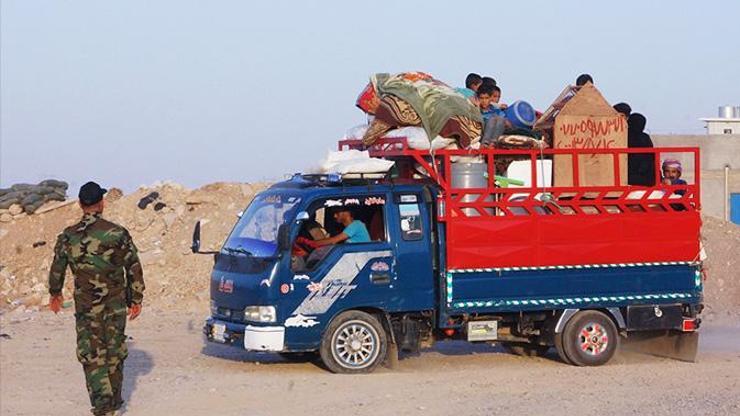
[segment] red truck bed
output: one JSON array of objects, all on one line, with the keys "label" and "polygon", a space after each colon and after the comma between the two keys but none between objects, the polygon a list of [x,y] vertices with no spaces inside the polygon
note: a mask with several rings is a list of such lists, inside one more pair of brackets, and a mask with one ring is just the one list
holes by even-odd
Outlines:
[{"label": "red truck bed", "polygon": [[[438,206],[438,221],[445,222],[447,235],[447,269],[464,269],[658,263],[697,261],[700,249],[700,161],[698,148],[611,149],[479,150],[438,150],[434,152],[410,149],[404,139],[382,139],[368,149],[371,156],[395,160],[401,177],[412,178],[422,173],[438,183],[441,190]],[[658,185],[651,187],[623,185],[624,179],[619,177],[621,156],[633,153],[655,153],[656,178],[660,178],[661,155],[681,156],[693,161],[693,177],[684,173],[684,177],[693,178],[688,185]],[[483,188],[456,188],[451,186],[451,158],[456,156],[481,156],[488,164],[488,185]],[[494,178],[494,159],[512,156],[530,160],[532,183],[530,187],[505,188],[496,186]],[[537,180],[536,163],[554,155],[571,155],[573,170],[572,187],[543,187]],[[578,158],[594,155],[612,155],[614,177],[613,186],[579,186]],[[361,141],[346,140],[339,143],[340,150],[361,148]],[[686,191],[682,196],[674,191]]]}]

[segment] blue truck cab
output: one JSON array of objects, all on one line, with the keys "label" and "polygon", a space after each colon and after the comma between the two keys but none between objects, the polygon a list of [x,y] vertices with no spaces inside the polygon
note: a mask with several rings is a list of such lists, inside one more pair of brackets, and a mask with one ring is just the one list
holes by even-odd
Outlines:
[{"label": "blue truck cab", "polygon": [[[335,175],[295,175],[257,195],[242,214],[215,258],[210,284],[211,314],[203,327],[207,340],[253,351],[275,352],[284,355],[318,352],[329,371],[344,373],[370,372],[397,351],[418,351],[441,339],[461,339],[473,342],[499,342],[520,355],[542,354],[554,345],[563,361],[577,365],[600,365],[610,360],[622,336],[634,331],[675,338],[673,344],[695,354],[701,299],[700,263],[614,265],[610,267],[482,269],[451,270],[446,264],[446,223],[438,221],[440,188],[433,182],[348,179]],[[344,226],[336,221],[338,211],[347,210],[367,231],[370,240],[320,246],[300,244],[343,233]],[[199,223],[193,237],[193,252],[200,251]]]}]

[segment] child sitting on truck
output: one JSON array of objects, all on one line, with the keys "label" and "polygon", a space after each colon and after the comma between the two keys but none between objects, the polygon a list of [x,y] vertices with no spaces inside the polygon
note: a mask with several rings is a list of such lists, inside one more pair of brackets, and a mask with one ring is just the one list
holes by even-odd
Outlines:
[{"label": "child sitting on truck", "polygon": [[482,77],[475,73],[471,73],[467,75],[465,82],[465,88],[456,88],[456,91],[464,96],[469,99],[474,98],[478,89],[482,83]]},{"label": "child sitting on truck", "polygon": [[483,133],[481,143],[481,147],[492,147],[495,142],[511,124],[506,120],[503,110],[507,106],[504,104],[499,104],[501,93],[500,87],[488,84],[484,84],[480,86],[477,94],[482,115],[484,122]]}]

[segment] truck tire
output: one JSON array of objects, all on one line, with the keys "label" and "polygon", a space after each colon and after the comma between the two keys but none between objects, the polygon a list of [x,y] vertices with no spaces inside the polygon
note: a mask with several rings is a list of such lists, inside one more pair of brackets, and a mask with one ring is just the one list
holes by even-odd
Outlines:
[{"label": "truck tire", "polygon": [[373,315],[360,311],[347,311],[337,316],[328,327],[322,337],[320,353],[323,362],[329,370],[335,373],[355,374],[372,372],[386,358],[387,350],[387,336],[382,325]]},{"label": "truck tire", "polygon": [[541,357],[546,355],[550,348],[549,346],[546,346],[521,342],[522,343],[517,342],[513,343],[504,343],[503,346],[507,351],[515,355],[527,357]]},{"label": "truck tire", "polygon": [[618,331],[612,320],[608,316],[598,311],[589,310],[576,313],[567,323],[562,333],[562,350],[572,364],[578,366],[594,366],[603,365],[611,359],[616,351],[619,343]]},{"label": "truck tire", "polygon": [[560,358],[564,363],[569,365],[573,365],[573,363],[567,355],[564,348],[563,332],[555,334],[554,339],[554,346]]}]

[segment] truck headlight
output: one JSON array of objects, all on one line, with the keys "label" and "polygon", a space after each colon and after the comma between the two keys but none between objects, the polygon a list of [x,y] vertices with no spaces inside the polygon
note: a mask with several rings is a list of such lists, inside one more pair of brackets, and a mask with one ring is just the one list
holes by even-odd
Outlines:
[{"label": "truck headlight", "polygon": [[245,320],[255,322],[276,322],[276,310],[274,306],[247,306],[244,311],[245,316]]}]

